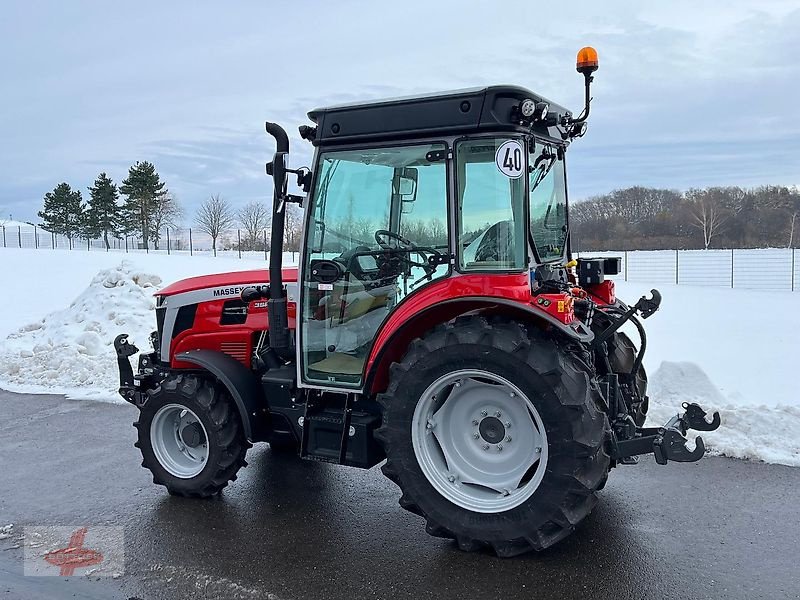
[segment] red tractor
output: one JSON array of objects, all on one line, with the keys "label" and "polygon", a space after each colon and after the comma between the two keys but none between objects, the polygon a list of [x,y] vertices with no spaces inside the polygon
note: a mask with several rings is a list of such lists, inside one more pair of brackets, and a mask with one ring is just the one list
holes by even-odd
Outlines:
[{"label": "red tractor", "polygon": [[[296,452],[301,458],[367,468],[385,461],[382,472],[401,488],[400,506],[425,518],[429,534],[455,539],[463,550],[487,547],[502,557],[546,548],[567,536],[591,511],[612,467],[654,452],[657,462],[698,460],[706,450],[700,437],[692,451],[685,446],[687,429],[712,430],[720,425],[717,413],[709,423],[702,408],[692,404],[662,427],[643,427],[648,405],[643,357],[646,339],[640,321],[659,309],[658,291],[630,306],[617,299],[609,275],[619,272],[619,259],[571,259],[565,165],[568,143],[585,133],[597,53],[588,47],[578,54],[578,70],[585,78],[586,104],[580,116],[522,87],[496,86],[318,109],[308,113],[314,126],[300,126],[300,135],[316,148],[312,170],[287,168],[288,136],[276,123],[265,124],[278,149],[267,170],[275,182],[269,272],[259,270],[190,278],[158,291],[152,353],[141,353],[135,376],[128,359],[138,351],[123,334],[115,340],[123,397],[140,409],[137,446],[155,481],[177,496],[212,497],[235,479],[249,447],[258,441]],[[286,204],[302,203],[306,218],[299,267],[282,267]],[[637,348],[619,327],[630,322],[642,338]],[[304,196],[287,193],[287,175],[294,174]]]}]

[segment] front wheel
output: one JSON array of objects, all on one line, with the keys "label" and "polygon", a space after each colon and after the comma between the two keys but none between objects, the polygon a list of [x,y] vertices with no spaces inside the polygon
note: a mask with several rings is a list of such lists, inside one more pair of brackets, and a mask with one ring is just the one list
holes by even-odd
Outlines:
[{"label": "front wheel", "polygon": [[609,434],[608,420],[600,408],[600,394],[589,374],[581,347],[567,348],[539,331],[511,321],[468,316],[441,327],[413,343],[403,360],[392,367],[389,388],[379,399],[385,411],[378,437],[388,457],[383,472],[403,490],[400,505],[426,518],[429,534],[456,539],[461,549],[472,550],[488,546],[502,557],[547,548],[567,536],[591,510],[596,502],[595,491],[602,485],[610,464],[605,445]]},{"label": "front wheel", "polygon": [[241,467],[246,465],[245,454],[250,445],[244,437],[238,413],[227,390],[216,381],[194,375],[170,375],[150,395],[134,425],[139,433],[136,445],[141,451],[143,458],[142,466],[151,471],[154,483],[165,486],[170,494],[193,497],[209,497],[219,492],[236,478],[236,474]]}]

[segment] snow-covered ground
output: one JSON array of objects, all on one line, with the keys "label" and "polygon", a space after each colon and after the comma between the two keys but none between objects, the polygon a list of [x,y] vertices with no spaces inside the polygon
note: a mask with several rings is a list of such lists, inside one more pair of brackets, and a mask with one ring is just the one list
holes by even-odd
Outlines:
[{"label": "snow-covered ground", "polygon": [[[764,291],[691,286],[657,285],[663,298],[660,310],[644,322],[648,343],[644,362],[650,377],[649,394],[651,398],[650,424],[663,424],[680,406],[680,402],[696,402],[720,412],[724,425],[715,432],[703,433],[702,437],[715,451],[730,456],[800,466],[800,387],[794,377],[794,369],[800,368],[800,292]],[[617,281],[617,296],[632,303],[652,288],[646,284]]]},{"label": "snow-covered ground", "polygon": [[[679,409],[682,401],[696,401],[722,414],[723,427],[702,436],[715,452],[732,456],[800,466],[800,393],[793,377],[800,353],[796,336],[800,328],[800,293],[658,285],[664,298],[661,310],[645,322],[649,345],[644,363],[650,375],[651,423],[662,424]],[[162,286],[186,276],[266,267],[266,262],[224,258],[8,249],[0,251],[0,387],[13,391],[65,393],[74,398],[122,402],[115,392],[119,380],[111,342],[118,333],[127,332],[140,348],[148,348],[147,338],[154,325],[152,293]],[[632,302],[651,288],[641,283],[617,282],[618,296]]]}]

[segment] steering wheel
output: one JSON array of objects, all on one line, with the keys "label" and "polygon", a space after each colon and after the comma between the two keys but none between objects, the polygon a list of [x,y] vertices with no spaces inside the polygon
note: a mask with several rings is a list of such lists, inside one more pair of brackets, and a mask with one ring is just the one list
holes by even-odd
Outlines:
[{"label": "steering wheel", "polygon": [[[395,249],[414,250],[416,247],[411,241],[397,233],[392,232],[388,230],[381,229],[376,231],[374,235],[376,241],[383,249]],[[392,240],[397,244],[391,244]]]},{"label": "steering wheel", "polygon": [[[401,253],[406,255],[402,257],[397,257],[409,267],[418,267],[423,269],[426,273],[425,278],[430,280],[433,274],[436,270],[436,266],[440,264],[442,255],[438,250],[424,246],[418,246],[403,236],[398,234],[384,229],[375,231],[375,237],[376,241],[382,249],[386,250],[407,251]],[[424,262],[419,262],[411,259],[410,254],[413,250],[422,257]],[[395,244],[391,243],[393,240]]]}]

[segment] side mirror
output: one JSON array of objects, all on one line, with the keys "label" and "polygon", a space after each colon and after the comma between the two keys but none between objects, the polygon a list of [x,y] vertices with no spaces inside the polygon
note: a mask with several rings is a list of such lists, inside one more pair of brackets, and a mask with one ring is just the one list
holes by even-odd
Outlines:
[{"label": "side mirror", "polygon": [[274,154],[273,161],[266,165],[266,172],[273,177],[275,193],[275,198],[282,198],[285,196],[287,184],[286,175],[286,152],[279,151]]},{"label": "side mirror", "polygon": [[398,180],[398,187],[397,191],[403,203],[410,202],[414,202],[416,199],[418,179],[418,172],[417,168],[411,167],[404,167],[401,171]]}]

